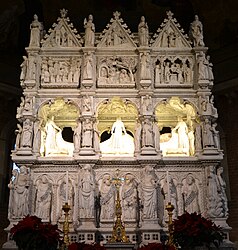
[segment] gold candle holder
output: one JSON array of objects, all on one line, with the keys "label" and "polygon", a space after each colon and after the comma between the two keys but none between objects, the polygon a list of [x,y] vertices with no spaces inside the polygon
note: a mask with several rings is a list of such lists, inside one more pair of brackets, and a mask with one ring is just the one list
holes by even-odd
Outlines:
[{"label": "gold candle holder", "polygon": [[174,245],[173,242],[173,235],[172,237],[173,229],[173,223],[172,219],[174,207],[171,203],[172,202],[168,202],[167,206],[166,204],[166,209],[168,213],[168,228],[169,234],[168,241],[168,245]]},{"label": "gold candle holder", "polygon": [[115,209],[116,219],[115,223],[113,227],[112,236],[110,240],[109,239],[109,243],[117,243],[115,242],[129,243],[129,240],[126,235],[124,223],[123,223],[121,218],[122,214],[122,210],[120,196],[119,189],[121,185],[121,178],[119,178],[119,170],[117,170],[117,177],[115,178],[113,178],[115,184],[116,190],[116,204]]},{"label": "gold candle holder", "polygon": [[69,211],[71,210],[70,206],[67,202],[63,205],[62,210],[64,211],[65,215],[65,220],[63,224],[63,242],[66,247],[68,247],[69,243],[70,243],[69,238]]}]

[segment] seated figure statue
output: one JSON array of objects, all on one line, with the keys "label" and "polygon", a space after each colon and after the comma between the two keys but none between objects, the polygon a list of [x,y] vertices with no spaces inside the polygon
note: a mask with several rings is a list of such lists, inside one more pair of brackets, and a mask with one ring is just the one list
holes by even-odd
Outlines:
[{"label": "seated figure statue", "polygon": [[111,130],[111,137],[107,140],[101,143],[100,144],[100,149],[103,155],[104,154],[133,154],[134,152],[134,140],[132,136],[127,133],[121,118],[117,118],[117,119],[113,124]]}]

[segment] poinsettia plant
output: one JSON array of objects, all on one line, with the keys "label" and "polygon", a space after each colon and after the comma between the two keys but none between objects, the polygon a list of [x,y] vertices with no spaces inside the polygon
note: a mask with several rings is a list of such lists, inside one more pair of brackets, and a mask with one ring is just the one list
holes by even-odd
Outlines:
[{"label": "poinsettia plant", "polygon": [[11,228],[10,233],[12,235],[12,239],[16,242],[16,244],[20,250],[30,250],[34,249],[39,250],[55,250],[59,247],[57,246],[63,241],[60,235],[61,231],[59,230],[57,225],[53,225],[49,223],[44,223],[41,219],[36,216],[30,216],[28,215]]},{"label": "poinsettia plant", "polygon": [[80,243],[74,242],[76,243],[72,243],[68,246],[68,250],[106,250],[106,248],[105,247],[100,245],[101,244],[94,243],[92,244]]},{"label": "poinsettia plant", "polygon": [[173,240],[175,245],[182,247],[182,249],[192,248],[196,246],[205,246],[209,247],[213,243],[217,248],[221,242],[222,243],[224,236],[222,229],[209,219],[205,218],[200,214],[186,212],[173,221],[174,228],[173,229]]},{"label": "poinsettia plant", "polygon": [[176,249],[173,245],[169,245],[160,243],[156,243],[157,242],[153,243],[148,243],[148,244],[143,246],[137,249],[140,250],[176,250]]}]

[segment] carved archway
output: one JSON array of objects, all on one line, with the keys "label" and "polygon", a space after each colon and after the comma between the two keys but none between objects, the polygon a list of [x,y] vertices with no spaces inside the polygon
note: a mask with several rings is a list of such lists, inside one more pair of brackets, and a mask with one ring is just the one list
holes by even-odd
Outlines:
[{"label": "carved archway", "polygon": [[53,115],[54,116],[54,120],[57,125],[61,128],[68,127],[74,128],[76,125],[76,121],[79,116],[79,112],[80,113],[78,108],[74,103],[66,101],[62,98],[56,98],[53,102],[51,101],[45,104],[39,109],[38,116],[39,119],[43,119],[44,123],[44,125],[49,117],[50,119]]},{"label": "carved archway", "polygon": [[138,116],[138,111],[136,105],[134,104],[129,100],[124,100],[119,97],[113,97],[112,99],[104,101],[99,105],[97,110],[98,128],[100,135],[107,130],[109,133],[113,124],[116,120],[117,118],[121,118],[124,124],[127,131],[134,135],[134,133],[135,123]]},{"label": "carved archway", "polygon": [[41,156],[57,156],[61,155],[66,156],[72,156],[74,148],[73,139],[73,131],[77,124],[77,120],[79,116],[79,110],[77,106],[72,102],[66,101],[62,98],[57,98],[53,101],[51,101],[41,106],[38,113],[38,118],[40,121],[41,138],[40,153]]},{"label": "carved archway", "polygon": [[[155,113],[160,131],[160,144],[164,157],[165,155],[178,156],[178,155],[185,156],[189,156],[194,155],[195,151],[195,147],[194,143],[195,137],[195,129],[199,121],[197,115],[197,111],[194,105],[190,102],[186,101],[174,96],[167,100],[162,101],[157,105],[155,109]],[[182,131],[184,139],[179,131],[179,127],[183,126]]]}]

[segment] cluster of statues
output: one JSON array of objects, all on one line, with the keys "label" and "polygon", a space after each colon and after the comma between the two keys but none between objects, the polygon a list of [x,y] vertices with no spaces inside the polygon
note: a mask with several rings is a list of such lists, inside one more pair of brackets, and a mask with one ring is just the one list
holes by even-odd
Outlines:
[{"label": "cluster of statues", "polygon": [[182,43],[181,39],[180,34],[176,32],[173,30],[165,30],[163,34],[162,35],[160,42],[160,46],[163,47],[171,48],[176,47],[180,47],[178,48],[182,47]]},{"label": "cluster of statues", "polygon": [[[82,65],[81,59],[73,57],[67,60],[61,60],[57,58],[49,57],[42,57],[40,80],[42,85],[52,83],[78,83],[82,71],[82,79],[94,79],[94,63],[93,52],[85,52]],[[191,83],[193,79],[192,65],[188,60],[184,62],[173,62],[169,60],[165,60],[156,64],[154,75],[155,84],[167,83]],[[101,65],[98,68],[98,85],[111,84],[115,85],[122,84],[134,83],[135,79],[135,70],[134,70],[123,65],[113,64]],[[115,18],[109,26],[107,31],[105,31],[105,46],[114,46],[127,44],[131,38],[126,26],[122,24],[122,20],[119,19],[120,13],[116,12],[114,14]],[[62,25],[55,25],[56,27],[51,34],[46,36],[45,39],[50,39],[50,47],[69,47],[76,46],[73,37],[76,30],[69,31]],[[25,57],[21,65],[22,69],[20,79],[23,87],[25,80],[37,80],[37,62],[33,56]],[[89,15],[84,21],[84,28],[85,30],[84,39],[77,37],[78,41],[80,47],[83,39],[85,47],[94,47],[97,43],[95,37],[95,26],[93,22],[93,16]],[[209,56],[205,56],[203,51],[197,56],[198,64],[198,71],[199,79],[206,79],[213,80],[212,65],[209,61]],[[200,46],[204,46],[203,37],[203,31],[201,23],[196,15],[194,21],[190,24],[189,38],[194,47]],[[181,47],[181,34],[179,34],[170,27],[162,32],[161,43],[160,47]],[[37,15],[34,15],[34,19],[30,26],[31,32],[29,47],[40,47],[41,41],[43,37],[43,27],[42,23],[38,21]],[[140,65],[136,66],[140,69],[140,80],[152,79],[152,71],[150,55],[146,52],[140,52]],[[149,46],[149,28],[144,16],[142,16],[138,25],[138,42],[139,46]],[[65,19],[67,14],[67,10],[61,10],[61,21]],[[173,14],[168,14],[170,20]],[[43,39],[41,44],[45,45]]]},{"label": "cluster of statues", "polygon": [[208,55],[206,56],[204,52],[200,52],[197,59],[198,63],[198,76],[199,80],[207,80],[212,81],[214,80],[213,71],[212,69],[213,65],[210,61],[210,56]]},{"label": "cluster of statues", "polygon": [[134,76],[131,70],[125,65],[122,63],[115,62],[111,64],[102,64],[99,70],[99,75],[98,82],[99,86],[101,84],[107,85],[108,84],[113,85],[115,86],[119,84],[122,85],[133,83],[134,83]]},{"label": "cluster of statues", "polygon": [[173,61],[173,62],[167,59],[157,63],[155,67],[155,85],[163,83],[168,84],[180,84],[189,83],[191,84],[193,80],[193,72],[191,63],[187,60],[183,62],[179,60],[180,61]]},{"label": "cluster of statues", "polygon": [[[126,36],[121,27],[115,21],[111,24],[107,34],[105,46],[115,46],[123,44],[127,42]],[[55,29],[53,35],[50,46],[71,47],[75,45],[71,34],[67,32],[63,26],[62,27]],[[203,37],[203,26],[197,15],[195,15],[195,19],[190,25],[189,34],[189,38],[194,47],[204,46]],[[29,47],[39,47],[44,34],[43,29],[43,24],[38,21],[38,16],[34,14],[34,18],[30,26],[31,32]],[[85,31],[84,38],[84,47],[95,47],[95,25],[93,22],[93,15],[89,14],[88,18],[85,18],[83,23]],[[180,34],[171,29],[163,31],[160,47],[181,47],[182,44]],[[142,16],[138,25],[138,40],[139,46],[149,46],[149,28],[144,16]],[[61,10],[61,19],[65,19],[67,12],[66,10]],[[115,11],[114,16],[116,21],[117,19],[121,24],[121,20],[119,20],[120,13]],[[172,19],[172,14],[171,11],[168,15],[170,20]]]},{"label": "cluster of statues", "polygon": [[[218,123],[213,122],[207,117],[199,124],[191,123],[188,116],[185,120],[178,115],[178,121],[176,125],[171,127],[171,132],[160,134],[160,129],[156,121],[148,117],[136,120],[133,136],[127,133],[125,126],[120,117],[114,122],[111,128],[111,137],[105,141],[100,142],[100,133],[97,127],[97,121],[88,117],[78,119],[76,127],[73,130],[73,142],[68,142],[63,139],[62,134],[62,129],[54,122],[54,116],[50,116],[46,122],[42,119],[33,121],[28,118],[24,120],[22,125],[18,123],[16,131],[16,150],[23,149],[33,149],[33,153],[38,153],[42,156],[53,156],[64,155],[73,156],[74,153],[78,153],[82,148],[92,150],[95,152],[106,154],[120,154],[137,155],[145,149],[154,149],[158,152],[162,151],[163,156],[176,154],[177,155],[193,156],[197,150],[208,149],[220,150],[220,139],[219,132],[216,128]],[[87,113],[91,111],[91,98],[85,95],[82,101],[82,110]],[[151,109],[151,101],[149,96],[143,98],[143,113],[148,114]]]},{"label": "cluster of statues", "polygon": [[195,146],[196,150],[207,149],[214,149],[221,150],[220,145],[220,137],[219,132],[217,129],[216,131],[217,123],[213,123],[207,118],[205,118],[205,119],[202,123],[197,125],[195,129]]},{"label": "cluster of statues", "polygon": [[49,57],[50,58],[43,58],[41,66],[41,82],[42,84],[49,83],[59,83],[63,82],[68,83],[77,83],[79,82],[81,66],[81,60],[77,58],[73,58],[69,61],[64,60],[63,62],[62,60],[56,61]]},{"label": "cluster of statues", "polygon": [[222,176],[223,172],[223,168],[220,166],[217,168],[213,166],[209,166],[208,168],[207,166],[207,205],[208,215],[211,217],[227,217],[228,215],[228,206],[226,192],[226,184]]},{"label": "cluster of statues", "polygon": [[[80,171],[78,183],[73,179],[71,175],[61,177],[56,184],[49,175],[45,174],[42,175],[32,182],[28,168],[24,166],[20,166],[20,172],[16,169],[12,171],[13,176],[8,186],[10,190],[9,211],[9,219],[19,219],[30,213],[36,215],[45,220],[54,220],[58,221],[62,219],[62,205],[67,201],[70,205],[72,209],[71,218],[73,220],[90,218],[95,220],[96,225],[108,221],[113,221],[115,214],[115,209],[116,189],[113,176],[109,173],[105,173],[96,178],[95,172],[90,164],[85,164]],[[175,219],[180,214],[186,211],[190,213],[197,212],[201,212],[201,191],[199,191],[201,184],[193,174],[189,173],[185,175],[180,181],[175,177],[162,174],[159,178],[152,166],[148,165],[144,167],[139,179],[132,173],[126,173],[124,177],[120,179],[120,194],[123,218],[126,221],[132,221],[140,224],[149,220],[155,220],[162,224],[168,219],[165,210],[166,203],[170,202],[175,206],[174,215]],[[227,216],[227,199],[225,191],[225,183],[222,176],[222,168],[212,166],[207,168],[207,194],[208,200],[206,209],[208,216],[221,218]],[[29,205],[29,199],[34,201],[31,207]]]}]

